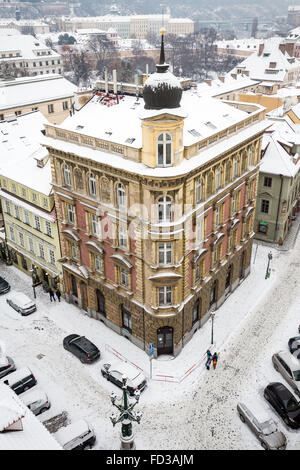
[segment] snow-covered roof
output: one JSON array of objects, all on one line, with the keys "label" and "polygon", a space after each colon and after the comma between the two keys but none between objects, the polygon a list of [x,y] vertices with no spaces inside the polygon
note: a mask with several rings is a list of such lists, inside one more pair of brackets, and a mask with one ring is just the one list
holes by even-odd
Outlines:
[{"label": "snow-covered roof", "polygon": [[65,427],[63,427],[57,431],[54,435],[56,440],[63,446],[72,440],[76,438],[84,433],[87,433],[89,430],[89,426],[87,422],[83,419],[81,419]]},{"label": "snow-covered roof", "polygon": [[[0,41],[0,56],[0,60],[10,61],[14,61],[22,59],[33,60],[39,60],[45,57],[49,59],[58,58],[61,56],[58,54],[43,43],[34,37],[30,35],[24,35],[16,34],[14,35],[10,35],[5,37],[5,41]],[[2,58],[1,53],[8,52],[11,51],[18,51],[21,53],[21,57]],[[49,50],[52,54],[45,54],[37,55],[38,52],[41,53],[45,51],[48,52]]]},{"label": "snow-covered roof", "polygon": [[260,166],[260,172],[265,173],[287,176],[288,177],[294,177],[300,169],[300,158],[296,158],[285,149],[283,145],[291,149],[293,143],[300,142],[300,134],[293,132],[289,132],[283,131],[283,127],[278,126],[275,132],[264,135],[263,144],[265,151]]},{"label": "snow-covered roof", "polygon": [[37,166],[37,159],[47,158],[48,154],[47,150],[41,146],[39,140],[46,120],[39,110],[28,114],[19,116],[9,122],[4,121],[0,122],[0,175],[4,176],[48,196],[51,192],[51,172],[50,161],[46,162],[43,168]]},{"label": "snow-covered roof", "polygon": [[211,84],[204,82],[197,84],[197,91],[200,96],[207,96],[216,97],[223,94],[241,90],[242,89],[257,85],[260,81],[253,80],[245,75],[239,74],[236,79],[231,76],[231,74],[226,74],[222,80],[216,79],[211,80]]},{"label": "snow-covered roof", "polygon": [[0,450],[62,450],[61,446],[48,431],[35,415],[32,413],[10,387],[0,382],[0,430],[17,420],[23,416],[22,421],[23,430],[1,433],[0,442]]},{"label": "snow-covered roof", "polygon": [[218,48],[223,49],[235,49],[243,51],[254,51],[258,50],[261,41],[260,39],[252,38],[240,38],[242,39],[224,40],[216,41],[216,44]]},{"label": "snow-covered roof", "polygon": [[38,103],[51,101],[65,98],[72,97],[77,89],[77,87],[59,74],[49,74],[45,75],[40,75],[33,77],[24,77],[11,80],[0,81],[0,111],[22,106],[33,105]]}]

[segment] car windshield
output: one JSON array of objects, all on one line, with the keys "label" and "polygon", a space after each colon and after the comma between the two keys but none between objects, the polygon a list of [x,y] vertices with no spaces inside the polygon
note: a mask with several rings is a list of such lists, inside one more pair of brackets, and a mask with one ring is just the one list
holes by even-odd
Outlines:
[{"label": "car windshield", "polygon": [[293,371],[294,380],[296,381],[300,381],[300,370],[295,370],[297,371]]},{"label": "car windshield", "polygon": [[288,400],[284,400],[285,407],[287,411],[295,411],[299,409],[300,409],[300,405],[297,401],[292,395]]},{"label": "car windshield", "polygon": [[269,435],[277,431],[277,428],[274,422],[275,421],[269,420],[262,423],[261,424],[261,428],[262,430],[264,435]]}]

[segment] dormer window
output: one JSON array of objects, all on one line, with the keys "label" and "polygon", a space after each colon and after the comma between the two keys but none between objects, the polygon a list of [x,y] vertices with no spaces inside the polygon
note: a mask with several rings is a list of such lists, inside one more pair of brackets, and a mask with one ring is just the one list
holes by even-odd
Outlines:
[{"label": "dormer window", "polygon": [[171,166],[172,164],[172,138],[170,134],[166,133],[163,133],[158,136],[157,143],[157,162],[158,166],[162,167]]}]

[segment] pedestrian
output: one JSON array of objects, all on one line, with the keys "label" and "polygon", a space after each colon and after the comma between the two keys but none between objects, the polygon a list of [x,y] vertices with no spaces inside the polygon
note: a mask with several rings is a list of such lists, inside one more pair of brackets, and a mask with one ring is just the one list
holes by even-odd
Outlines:
[{"label": "pedestrian", "polygon": [[218,355],[216,351],[212,357],[213,366],[214,370],[215,370],[219,356],[219,353]]},{"label": "pedestrian", "polygon": [[209,349],[208,349],[206,353],[207,357],[207,360],[205,365],[208,371],[210,369],[210,365],[212,360],[212,355]]},{"label": "pedestrian", "polygon": [[56,296],[59,302],[60,302],[61,293],[58,288],[56,291]]},{"label": "pedestrian", "polygon": [[50,287],[49,292],[49,294],[51,302],[52,302],[53,299],[55,301],[54,293],[52,289]]}]

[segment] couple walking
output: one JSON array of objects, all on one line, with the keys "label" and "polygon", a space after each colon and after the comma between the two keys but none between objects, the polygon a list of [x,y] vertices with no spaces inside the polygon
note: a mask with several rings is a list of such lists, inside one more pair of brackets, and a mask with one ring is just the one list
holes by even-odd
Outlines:
[{"label": "couple walking", "polygon": [[[56,301],[53,290],[50,287],[49,294],[51,302],[54,300],[55,301]],[[55,292],[56,295],[59,302],[60,302],[61,293],[60,292],[58,288]]]},{"label": "couple walking", "polygon": [[207,360],[205,365],[208,371],[209,370],[210,370],[211,361],[212,362],[214,370],[216,368],[217,362],[220,354],[216,354],[218,353],[216,352],[212,355],[210,350],[208,348],[206,355],[207,353]]}]

